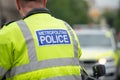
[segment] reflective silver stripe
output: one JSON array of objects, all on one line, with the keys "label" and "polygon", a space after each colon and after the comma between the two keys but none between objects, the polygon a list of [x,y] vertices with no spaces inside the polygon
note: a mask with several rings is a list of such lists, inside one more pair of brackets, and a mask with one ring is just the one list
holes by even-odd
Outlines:
[{"label": "reflective silver stripe", "polygon": [[78,59],[74,58],[63,58],[59,59],[56,59],[46,60],[38,62],[36,62],[32,63],[17,67],[12,69],[10,74],[9,77],[11,77],[18,74],[29,72],[40,69],[48,68],[52,67],[61,66],[70,66],[68,65],[73,66],[78,66],[79,64]]},{"label": "reflective silver stripe", "polygon": [[75,37],[71,28],[70,25],[65,22],[64,22],[69,32],[72,37],[73,44],[74,48],[74,57],[78,58],[78,43],[75,39]]},{"label": "reflective silver stripe", "polygon": [[57,77],[46,79],[43,80],[82,80],[81,76],[60,76],[62,77]]},{"label": "reflective silver stripe", "polygon": [[[20,21],[17,22],[17,23],[19,26],[21,30],[22,31],[27,44],[29,59],[30,59],[30,63],[25,65],[22,65],[18,67],[12,68],[8,74],[7,73],[7,77],[11,77],[16,75],[24,73],[29,72],[36,70],[43,69],[43,68],[47,68],[59,66],[79,66],[79,62],[78,58],[74,57],[76,58],[67,58],[53,59],[48,60],[40,61],[37,60],[36,52],[33,38],[31,33],[28,27],[24,21],[22,20]],[[75,49],[75,45],[76,45],[74,42],[74,47]],[[76,54],[77,57],[77,52],[75,52]]]},{"label": "reflective silver stripe", "polygon": [[[36,52],[35,47],[34,43],[33,38],[29,29],[25,22],[22,20],[21,21],[17,21],[17,23],[20,27],[24,35],[24,37],[27,43],[28,50],[30,61],[30,62],[34,61],[32,62],[37,61],[36,54],[35,55]],[[75,37],[72,30],[71,31],[71,27],[66,23],[65,24],[69,32],[72,37],[73,44],[74,48],[74,57],[78,58],[78,44],[76,40],[75,41]],[[34,46],[34,47],[30,47],[33,46]],[[33,53],[34,53],[34,54],[33,55]]]},{"label": "reflective silver stripe", "polygon": [[4,76],[7,71],[7,70],[4,69],[0,67],[0,76]]},{"label": "reflective silver stripe", "polygon": [[27,46],[29,58],[30,62],[36,62],[37,60],[35,46],[34,41],[31,33],[26,23],[22,20],[21,21],[17,21],[17,23],[19,26],[24,36]]}]

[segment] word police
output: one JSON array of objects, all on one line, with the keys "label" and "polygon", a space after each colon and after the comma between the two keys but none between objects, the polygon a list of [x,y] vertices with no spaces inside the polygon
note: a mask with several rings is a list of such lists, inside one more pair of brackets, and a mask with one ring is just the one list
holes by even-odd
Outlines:
[{"label": "word police", "polygon": [[36,31],[37,38],[38,40],[39,46],[49,45],[62,44],[70,44],[70,38],[67,31],[65,30],[60,29],[56,29],[54,30],[42,30]]}]

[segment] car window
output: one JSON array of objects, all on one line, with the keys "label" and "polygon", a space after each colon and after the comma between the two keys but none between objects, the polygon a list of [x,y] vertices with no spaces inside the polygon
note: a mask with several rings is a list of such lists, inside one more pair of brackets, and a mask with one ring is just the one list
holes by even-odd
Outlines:
[{"label": "car window", "polygon": [[79,34],[78,36],[80,43],[81,47],[108,47],[108,48],[112,47],[112,43],[110,37],[105,37],[107,36],[100,34],[102,35],[98,34],[100,35],[95,34],[97,35],[85,34]]}]

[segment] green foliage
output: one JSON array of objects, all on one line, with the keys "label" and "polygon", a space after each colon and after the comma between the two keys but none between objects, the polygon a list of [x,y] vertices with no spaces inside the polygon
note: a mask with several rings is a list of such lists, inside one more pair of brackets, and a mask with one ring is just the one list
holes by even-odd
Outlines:
[{"label": "green foliage", "polygon": [[48,5],[47,6],[50,11],[52,15],[58,18],[68,22],[68,23],[72,25],[73,24],[84,24],[88,23],[89,19],[88,14],[88,5],[86,1],[84,0],[48,0]]},{"label": "green foliage", "polygon": [[117,11],[106,11],[103,15],[106,19],[109,26],[113,28],[115,28],[116,32],[120,32],[120,9]]},{"label": "green foliage", "polygon": [[110,27],[114,27],[114,23],[116,14],[116,12],[108,11],[106,10],[103,15],[106,19],[107,23]]},{"label": "green foliage", "polygon": [[116,16],[115,27],[117,32],[120,32],[120,9],[119,9]]}]

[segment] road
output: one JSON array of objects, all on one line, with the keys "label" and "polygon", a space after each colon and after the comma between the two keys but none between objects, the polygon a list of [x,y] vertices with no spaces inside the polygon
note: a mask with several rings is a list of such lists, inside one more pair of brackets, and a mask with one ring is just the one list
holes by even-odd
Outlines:
[{"label": "road", "polygon": [[108,77],[101,77],[100,80],[115,80],[115,76],[110,76]]}]

